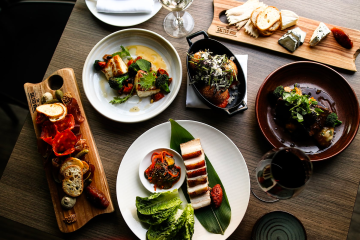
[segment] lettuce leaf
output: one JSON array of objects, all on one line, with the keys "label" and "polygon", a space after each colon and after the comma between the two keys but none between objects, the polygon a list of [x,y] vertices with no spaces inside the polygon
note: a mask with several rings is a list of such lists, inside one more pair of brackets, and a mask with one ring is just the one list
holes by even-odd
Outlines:
[{"label": "lettuce leaf", "polygon": [[173,207],[156,213],[157,214],[147,215],[142,214],[138,211],[137,210],[137,215],[140,221],[152,225],[156,225],[161,223],[167,219],[171,215],[180,207],[181,203],[179,203],[179,204]]},{"label": "lettuce leaf", "polygon": [[149,230],[148,230],[146,235],[148,240],[161,240],[170,239],[172,240],[180,230],[184,224],[186,218],[186,213],[185,211],[178,208],[177,209],[177,210],[173,212],[173,214],[165,221],[158,225],[154,225],[150,226]]},{"label": "lettuce leaf", "polygon": [[185,220],[184,224],[178,233],[175,237],[174,240],[191,240],[194,233],[194,210],[191,204],[187,204],[184,210],[185,214]]},{"label": "lettuce leaf", "polygon": [[145,215],[150,215],[158,213],[164,210],[170,209],[175,207],[182,203],[182,202],[179,197],[178,191],[179,190],[175,189],[172,191],[162,192],[158,193],[154,193],[147,197],[146,198],[136,197],[136,203],[137,211],[142,214]]}]

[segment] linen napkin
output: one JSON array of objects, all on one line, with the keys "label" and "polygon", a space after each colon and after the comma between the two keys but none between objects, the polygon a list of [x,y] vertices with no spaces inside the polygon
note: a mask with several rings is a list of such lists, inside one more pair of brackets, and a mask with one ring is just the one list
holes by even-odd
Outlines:
[{"label": "linen napkin", "polygon": [[[210,109],[196,94],[192,86],[190,86],[189,82],[189,76],[187,76],[187,90],[186,103],[186,107],[193,108],[199,108],[206,109]],[[241,66],[245,77],[245,81],[247,82],[247,67],[248,55],[235,55],[238,61]],[[245,94],[244,101],[246,104],[247,102],[247,89]]]},{"label": "linen napkin", "polygon": [[151,13],[153,9],[154,1],[152,0],[97,0],[96,8],[98,12],[111,13]]}]

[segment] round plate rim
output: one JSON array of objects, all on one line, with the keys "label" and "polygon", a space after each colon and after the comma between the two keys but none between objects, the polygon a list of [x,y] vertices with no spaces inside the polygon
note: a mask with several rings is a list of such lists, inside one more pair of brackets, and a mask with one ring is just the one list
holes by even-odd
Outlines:
[{"label": "round plate rim", "polygon": [[[249,204],[250,198],[250,178],[247,164],[246,163],[245,159],[242,155],[239,149],[231,139],[225,134],[219,130],[212,126],[201,122],[190,120],[176,120],[177,123],[191,122],[191,123],[204,125],[212,129],[225,136],[236,149],[238,153],[242,156],[247,172],[247,189],[248,189],[247,194],[248,195],[244,214],[241,219],[237,227],[239,226],[243,219],[246,213]],[[127,225],[134,234],[140,239],[141,239],[129,226],[126,219],[121,211],[119,203],[119,199],[120,195],[118,194],[121,190],[122,189],[118,189],[120,185],[118,183],[120,180],[120,174],[119,174],[122,162],[121,160],[118,171],[116,181],[116,197],[118,205],[118,207],[123,218]],[[170,122],[166,122],[159,124],[149,129],[140,135],[132,144],[133,144],[140,138],[148,132],[153,129],[168,124],[170,124]],[[131,145],[127,150],[123,158],[124,159],[129,150],[132,145]],[[230,236],[236,229],[236,228],[228,235]],[[215,234],[213,235],[217,235],[219,234]],[[230,222],[231,224],[231,219]]]},{"label": "round plate rim", "polygon": [[289,215],[299,222],[302,227],[303,230],[305,234],[305,240],[309,239],[307,237],[307,233],[305,228],[303,224],[297,217],[290,213],[285,211],[277,210],[275,211],[274,211],[266,213],[259,218],[255,223],[251,233],[251,239],[254,240],[253,237],[253,232],[257,226],[260,220],[267,215],[268,215],[276,213],[280,213]]},{"label": "round plate rim", "polygon": [[[114,32],[108,35],[103,38],[98,42],[96,44],[91,50],[87,56],[84,65],[82,73],[82,78],[83,88],[86,96],[93,108],[98,112],[105,117],[109,119],[117,122],[128,123],[135,123],[145,121],[150,119],[158,115],[164,111],[174,100],[178,94],[181,86],[182,76],[182,65],[180,57],[178,53],[172,44],[166,39],[159,34],[152,31],[146,29],[136,28],[128,28],[130,29],[125,29]],[[89,65],[90,57],[99,45],[100,45],[113,36],[119,34],[126,32],[132,32],[130,31],[139,32],[145,32],[156,36],[160,38],[167,43],[172,50],[176,57],[179,64],[180,74],[179,78],[180,84],[173,90],[175,93],[170,99],[166,99],[167,103],[163,106],[164,107],[155,114],[152,113],[145,117],[143,116],[139,117],[139,119],[130,121],[131,120],[113,118],[108,116],[104,113],[97,109],[94,104],[92,98],[89,98],[87,91],[87,81],[85,81],[86,77],[86,70],[85,66]]]},{"label": "round plate rim", "polygon": [[162,7],[161,3],[159,8],[151,13],[151,16],[150,16],[142,21],[134,23],[126,24],[114,24],[110,22],[103,19],[96,14],[94,14],[92,9],[89,7],[88,2],[91,0],[85,0],[86,5],[88,9],[91,13],[94,16],[99,20],[103,22],[112,26],[121,27],[129,27],[137,25],[147,21],[157,14],[161,9]]},{"label": "round plate rim", "polygon": [[[265,85],[272,76],[279,71],[290,66],[298,64],[310,64],[317,65],[321,67],[324,67],[338,75],[351,90],[353,95],[354,95],[356,100],[357,106],[359,106],[359,102],[356,96],[356,93],[348,82],[340,73],[328,66],[320,63],[309,61],[296,61],[298,62],[294,62],[286,64],[278,68],[269,74],[265,79],[259,89],[256,97],[255,104],[255,109],[256,119],[259,127],[263,135],[266,139],[274,148],[279,147],[273,142],[270,139],[266,134],[264,130],[262,125],[260,123],[260,119],[258,111],[260,94],[261,94]],[[335,156],[339,154],[345,150],[351,143],[354,139],[355,138],[358,131],[360,120],[360,111],[358,111],[356,131],[354,133],[351,137],[349,141],[339,150],[335,153],[325,157],[319,159],[313,160],[310,158],[312,162],[316,162],[326,160]],[[317,154],[313,154],[308,156],[316,155]]]}]

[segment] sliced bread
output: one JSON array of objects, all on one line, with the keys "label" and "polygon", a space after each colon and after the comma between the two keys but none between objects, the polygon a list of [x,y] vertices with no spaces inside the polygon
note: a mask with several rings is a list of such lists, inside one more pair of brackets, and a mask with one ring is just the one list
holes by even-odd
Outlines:
[{"label": "sliced bread", "polygon": [[60,173],[63,174],[65,169],[70,166],[72,165],[76,165],[77,166],[81,169],[83,169],[84,168],[83,161],[80,160],[76,158],[70,157],[72,158],[67,158],[62,164],[60,168]]},{"label": "sliced bread", "polygon": [[279,20],[272,25],[268,30],[269,31],[274,32],[280,28],[281,24],[281,19]]},{"label": "sliced bread", "polygon": [[62,174],[64,178],[64,179],[70,177],[78,178],[82,178],[82,168],[78,167],[80,166],[75,165],[71,165],[66,168],[65,169],[62,173]]},{"label": "sliced bread", "polygon": [[36,110],[38,113],[42,113],[48,117],[54,118],[61,117],[59,116],[63,115],[64,111],[63,107],[61,105],[54,103],[56,104],[44,104],[37,107]]},{"label": "sliced bread", "polygon": [[67,113],[67,108],[64,104],[60,103],[55,103],[55,105],[59,105],[63,108],[64,112],[61,116],[52,118],[51,116],[49,119],[52,123],[53,122],[59,121],[64,119],[66,117]]},{"label": "sliced bread", "polygon": [[72,197],[76,197],[80,196],[83,191],[84,186],[83,181],[82,174],[81,177],[75,177],[71,176],[64,179],[62,183],[62,187],[64,192],[68,195]]},{"label": "sliced bread", "polygon": [[267,6],[263,6],[256,8],[252,13],[250,19],[253,25],[255,26],[257,25],[256,21],[257,23],[257,18],[259,14],[265,10]]},{"label": "sliced bread", "polygon": [[89,169],[90,168],[87,162],[83,161],[82,160],[83,165],[82,172],[84,175]]},{"label": "sliced bread", "polygon": [[269,6],[257,16],[256,23],[257,28],[261,31],[263,31],[267,30],[272,26],[278,21],[281,19],[280,11],[275,7],[271,6]]}]

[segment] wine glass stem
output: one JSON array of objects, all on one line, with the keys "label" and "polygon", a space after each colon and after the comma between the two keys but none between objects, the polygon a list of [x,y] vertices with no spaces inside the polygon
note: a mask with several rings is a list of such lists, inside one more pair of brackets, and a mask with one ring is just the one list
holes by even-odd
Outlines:
[{"label": "wine glass stem", "polygon": [[179,11],[175,11],[174,14],[176,18],[174,21],[174,26],[178,29],[182,28],[183,24],[183,20],[181,16],[180,17],[180,13]]}]

